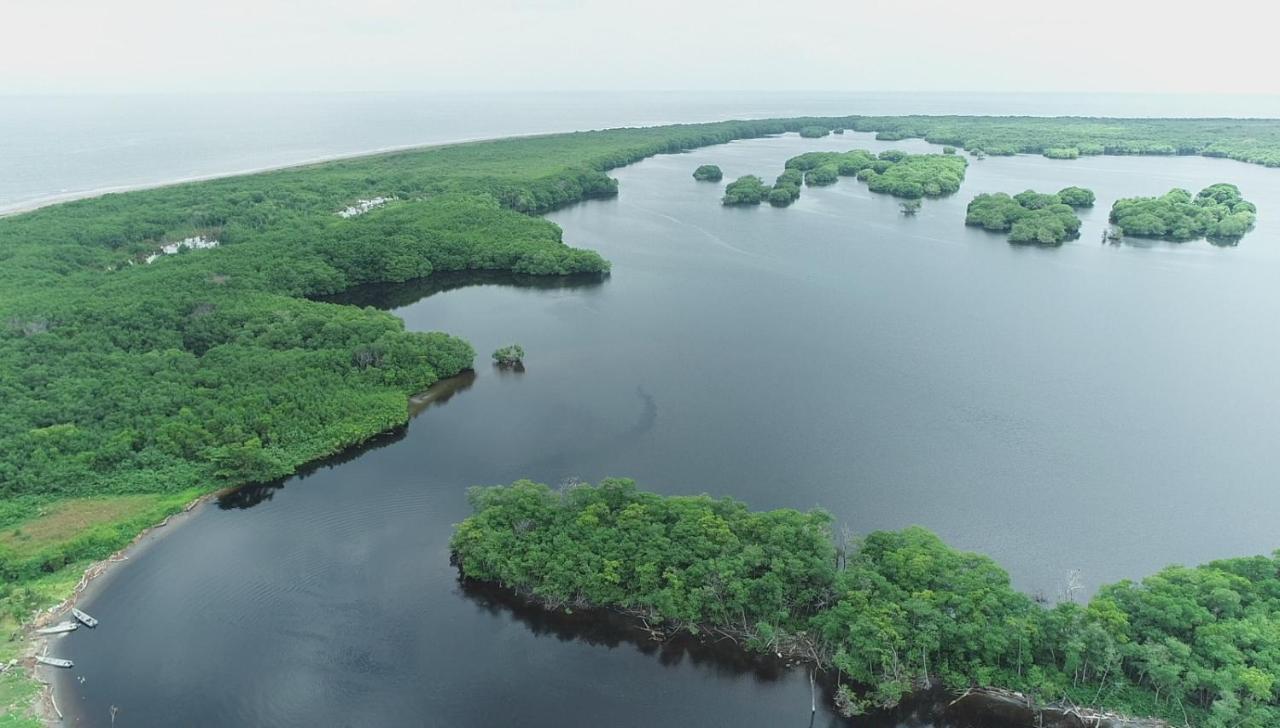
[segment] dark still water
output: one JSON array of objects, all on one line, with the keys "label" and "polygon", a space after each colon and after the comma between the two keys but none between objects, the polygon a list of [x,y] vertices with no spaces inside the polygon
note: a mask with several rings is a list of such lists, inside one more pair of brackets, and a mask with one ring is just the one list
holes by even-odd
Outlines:
[{"label": "dark still water", "polygon": [[[622,196],[554,213],[569,243],[597,248],[614,262],[614,275],[602,283],[526,287],[482,279],[469,286],[403,286],[360,294],[394,308],[415,329],[445,329],[475,343],[480,370],[371,449],[275,487],[248,490],[200,512],[112,573],[86,602],[103,626],[63,639],[57,651],[77,662],[59,701],[86,725],[115,725],[808,726],[810,689],[805,673],[682,644],[660,646],[596,620],[556,617],[510,605],[500,595],[460,585],[446,553],[452,525],[467,515],[466,487],[528,477],[554,483],[569,477],[631,476],[658,492],[733,495],[757,508],[822,506],[858,532],[921,523],[959,547],[988,553],[1010,570],[1018,587],[1055,597],[1073,569],[1091,590],[1106,581],[1141,577],[1167,564],[1270,551],[1280,545],[1280,336],[1280,227],[1280,171],[1199,158],[1095,158],[1068,163],[1024,156],[974,162],[959,195],[926,203],[916,218],[902,218],[895,201],[849,179],[825,189],[808,189],[792,209],[724,209],[718,185],[694,183],[689,172],[700,163],[719,163],[729,179],[751,171],[772,180],[786,158],[803,151],[854,147],[924,149],[923,142],[882,143],[848,134],[815,141],[790,137],[748,141],[652,160],[618,171]],[[1109,246],[1097,242],[1114,198],[1234,181],[1262,211],[1259,228],[1232,249],[1199,243]],[[1058,249],[1021,249],[962,223],[964,206],[979,191],[1057,190],[1068,183],[1094,188],[1100,197],[1078,241]],[[487,366],[487,352],[514,341],[527,349],[527,372],[502,374]],[[880,716],[859,725],[963,725],[933,719],[920,715]],[[834,724],[824,702],[816,724]]]}]

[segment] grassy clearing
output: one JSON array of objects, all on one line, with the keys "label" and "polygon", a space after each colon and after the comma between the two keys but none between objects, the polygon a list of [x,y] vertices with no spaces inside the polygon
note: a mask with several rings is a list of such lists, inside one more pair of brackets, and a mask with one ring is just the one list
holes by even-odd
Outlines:
[{"label": "grassy clearing", "polygon": [[68,543],[84,530],[113,523],[131,521],[141,516],[149,516],[173,497],[154,494],[142,494],[91,498],[79,498],[52,504],[42,510],[42,514],[0,533],[0,549],[6,549],[19,558],[32,556],[46,549]]},{"label": "grassy clearing", "polygon": [[10,670],[0,676],[0,728],[39,728],[42,724],[35,716],[32,710],[33,703],[40,690],[40,685],[20,670]]}]

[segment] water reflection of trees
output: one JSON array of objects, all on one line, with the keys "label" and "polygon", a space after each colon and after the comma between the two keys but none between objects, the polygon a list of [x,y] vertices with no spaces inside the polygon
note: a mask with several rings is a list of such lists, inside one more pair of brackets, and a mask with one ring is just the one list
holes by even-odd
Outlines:
[{"label": "water reflection of trees", "polygon": [[395,284],[382,283],[359,286],[335,295],[322,297],[318,299],[329,302],[388,310],[406,306],[433,295],[465,287],[495,285],[545,290],[564,289],[586,289],[600,286],[606,278],[598,274],[588,274],[561,276],[532,276],[499,271],[461,271],[436,273],[428,277]]},{"label": "water reflection of trees", "polygon": [[[298,468],[295,474],[271,481],[242,486],[218,495],[217,504],[220,509],[246,509],[272,499],[276,492],[295,480],[303,480],[319,471],[331,469],[352,461],[369,452],[390,446],[404,439],[408,431],[408,426],[401,426],[380,434],[360,444],[345,449],[333,455],[304,465]],[[413,418],[434,407],[441,406],[458,394],[470,388],[476,380],[476,373],[472,370],[467,370],[454,377],[439,382],[425,392],[409,399],[409,416]]]},{"label": "water reflection of trees", "polygon": [[579,641],[590,645],[614,648],[625,644],[633,647],[644,654],[654,656],[664,665],[673,666],[688,660],[697,665],[727,676],[750,675],[762,682],[777,681],[786,671],[785,663],[769,656],[749,653],[733,648],[733,643],[705,642],[683,635],[664,640],[656,640],[633,619],[608,610],[579,609],[572,612],[545,609],[520,597],[510,590],[492,584],[466,579],[459,575],[458,586],[460,593],[487,613],[512,616],[536,635],[554,637],[561,641]]},{"label": "water reflection of trees", "polygon": [[[464,578],[458,573],[458,592],[486,613],[514,618],[536,635],[553,637],[562,642],[576,641],[595,646],[614,648],[625,645],[656,659],[664,666],[675,666],[687,661],[699,668],[723,677],[749,677],[763,683],[779,681],[792,669],[786,662],[769,655],[748,652],[729,640],[703,641],[688,635],[680,635],[663,640],[656,639],[633,619],[609,610],[586,609],[569,612],[545,609],[500,586]],[[815,725],[861,728],[1011,728],[1016,725],[986,716],[967,716],[949,707],[951,697],[942,690],[923,692],[904,701],[896,708],[845,720],[829,715],[816,721]],[[819,676],[820,700],[824,706],[833,704],[836,684],[832,675]],[[806,713],[804,719],[796,725],[809,725]]]}]

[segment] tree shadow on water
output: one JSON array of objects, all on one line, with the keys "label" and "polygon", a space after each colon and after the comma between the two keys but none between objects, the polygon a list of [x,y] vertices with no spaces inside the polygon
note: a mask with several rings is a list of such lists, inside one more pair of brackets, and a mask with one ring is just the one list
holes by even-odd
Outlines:
[{"label": "tree shadow on water", "polygon": [[[635,618],[608,609],[577,609],[572,611],[545,608],[500,585],[467,579],[458,573],[457,592],[484,612],[499,617],[513,618],[536,635],[613,649],[625,645],[656,659],[664,666],[675,666],[686,662],[721,677],[749,678],[760,683],[775,683],[795,670],[806,671],[805,665],[797,666],[773,655],[751,652],[729,639],[707,640],[684,634],[662,639],[656,638]],[[930,688],[909,696],[894,708],[851,718],[841,718],[828,708],[834,704],[837,684],[834,674],[828,673],[817,674],[816,684],[819,713],[797,721],[796,726],[847,726],[853,728],[1012,728],[1026,724],[955,707],[951,704],[955,696],[940,688]]]},{"label": "tree shadow on water", "polygon": [[358,286],[337,294],[315,297],[314,300],[364,307],[368,306],[383,310],[390,310],[407,306],[433,295],[457,289],[476,286],[508,286],[538,290],[585,289],[599,287],[609,276],[601,274],[579,274],[559,276],[537,276],[499,271],[458,271],[436,273],[430,276],[401,283],[377,283]]}]

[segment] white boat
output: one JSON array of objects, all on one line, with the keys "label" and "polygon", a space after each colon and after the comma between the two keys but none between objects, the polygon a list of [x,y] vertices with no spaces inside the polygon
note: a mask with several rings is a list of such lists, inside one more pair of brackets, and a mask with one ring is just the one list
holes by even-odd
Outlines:
[{"label": "white boat", "polygon": [[92,628],[97,626],[98,620],[86,613],[74,607],[71,611],[72,611],[73,616],[87,627]]},{"label": "white boat", "polygon": [[76,621],[64,621],[63,622],[44,628],[37,629],[36,633],[42,635],[54,635],[74,631],[79,627]]},{"label": "white boat", "polygon": [[37,656],[36,659],[39,663],[55,667],[64,668],[69,668],[73,667],[73,662],[67,659],[47,657],[43,656]]}]

